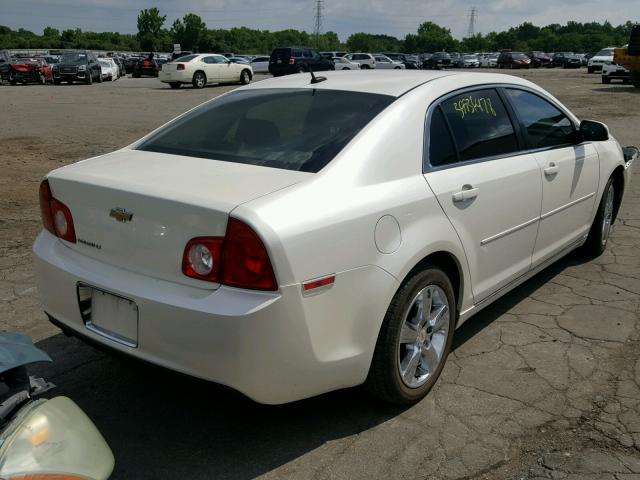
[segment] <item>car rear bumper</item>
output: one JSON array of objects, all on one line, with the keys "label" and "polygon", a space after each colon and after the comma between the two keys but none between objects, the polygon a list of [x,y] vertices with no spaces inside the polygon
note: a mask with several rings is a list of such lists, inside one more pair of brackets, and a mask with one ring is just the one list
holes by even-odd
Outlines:
[{"label": "car rear bumper", "polygon": [[171,83],[177,82],[184,83],[192,83],[192,76],[185,71],[167,71],[161,70],[158,75],[160,82]]},{"label": "car rear bumper", "polygon": [[[46,313],[68,332],[147,362],[228,386],[261,403],[276,404],[289,402],[341,388],[362,384],[367,375],[380,325],[390,301],[399,284],[390,274],[374,266],[363,267],[337,274],[333,287],[313,296],[303,296],[300,284],[281,287],[278,292],[261,292],[222,287],[216,290],[208,290],[181,285],[145,276],[99,262],[70,249],[60,240],[45,231],[38,236],[34,245],[36,282]],[[134,301],[138,310],[137,347],[130,347],[87,328],[80,311],[77,295],[79,282]]]}]

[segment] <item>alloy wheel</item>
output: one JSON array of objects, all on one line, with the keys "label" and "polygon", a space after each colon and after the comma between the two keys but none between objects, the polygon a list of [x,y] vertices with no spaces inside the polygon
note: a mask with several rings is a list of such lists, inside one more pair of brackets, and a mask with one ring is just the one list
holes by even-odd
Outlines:
[{"label": "alloy wheel", "polygon": [[404,316],[400,333],[398,355],[398,366],[402,380],[409,388],[417,388],[425,384],[438,368],[443,357],[449,334],[449,306],[446,294],[442,288],[433,284],[427,286],[418,292],[411,303]]},{"label": "alloy wheel", "polygon": [[614,199],[614,189],[612,184],[607,192],[604,209],[602,224],[602,229],[601,240],[603,245],[605,245],[608,239],[610,233],[611,227],[613,221]]}]

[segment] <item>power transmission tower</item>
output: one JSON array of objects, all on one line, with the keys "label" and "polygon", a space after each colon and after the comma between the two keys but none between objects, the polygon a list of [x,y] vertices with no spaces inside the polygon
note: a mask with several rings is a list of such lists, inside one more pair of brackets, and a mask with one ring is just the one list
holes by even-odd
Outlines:
[{"label": "power transmission tower", "polygon": [[475,24],[477,17],[477,10],[475,6],[471,8],[469,16],[470,18],[467,35],[468,38],[475,36]]},{"label": "power transmission tower", "polygon": [[316,5],[314,17],[314,30],[315,44],[316,48],[320,48],[320,36],[322,32],[324,2],[325,0],[316,0]]}]

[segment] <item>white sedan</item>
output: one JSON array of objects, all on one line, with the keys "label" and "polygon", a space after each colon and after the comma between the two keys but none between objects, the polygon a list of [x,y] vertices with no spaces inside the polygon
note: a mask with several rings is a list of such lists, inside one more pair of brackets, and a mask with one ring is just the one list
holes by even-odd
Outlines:
[{"label": "white sedan", "polygon": [[344,57],[332,57],[332,61],[334,62],[335,70],[358,70],[361,68],[359,63],[354,62]]},{"label": "white sedan", "polygon": [[119,78],[119,67],[112,58],[98,58],[101,67],[102,77],[105,80],[114,81]]},{"label": "white sedan", "polygon": [[190,84],[197,88],[204,88],[207,84],[218,83],[239,83],[245,85],[251,82],[253,71],[249,64],[236,63],[232,62],[225,56],[216,54],[190,54],[163,65],[159,73],[160,82],[167,83],[174,89],[180,88],[184,84]]},{"label": "white sedan", "polygon": [[270,56],[261,56],[252,59],[250,63],[254,73],[269,73],[269,64]]},{"label": "white sedan", "polygon": [[637,148],[623,150],[601,122],[581,121],[549,93],[525,79],[496,74],[408,71],[400,77],[394,72],[323,72],[323,78],[300,74],[259,82],[208,101],[121,150],[51,171],[39,188],[44,228],[34,244],[36,278],[42,304],[51,321],[68,333],[143,360],[234,388],[260,403],[279,404],[362,383],[374,394],[390,402],[409,404],[419,401],[436,382],[450,351],[455,329],[484,307],[575,248],[597,256],[604,251],[623,196]]},{"label": "white sedan", "polygon": [[392,69],[397,70],[406,69],[405,65],[402,63],[394,61],[388,57],[383,55],[375,55],[374,57],[376,64],[376,69]]}]

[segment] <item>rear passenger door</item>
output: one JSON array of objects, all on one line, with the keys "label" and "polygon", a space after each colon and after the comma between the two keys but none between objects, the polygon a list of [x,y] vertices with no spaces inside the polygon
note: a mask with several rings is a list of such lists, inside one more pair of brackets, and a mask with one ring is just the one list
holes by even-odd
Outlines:
[{"label": "rear passenger door", "polygon": [[220,57],[214,56],[207,56],[202,58],[202,62],[204,67],[207,78],[207,83],[215,83],[223,81],[222,63],[221,62]]},{"label": "rear passenger door", "polygon": [[473,294],[476,303],[481,301],[530,269],[541,207],[541,173],[534,155],[520,153],[521,139],[498,91],[492,88],[478,88],[445,97],[429,109],[425,138],[425,178],[460,238],[469,262]]},{"label": "rear passenger door", "polygon": [[533,256],[534,267],[550,258],[588,233],[592,220],[599,180],[599,158],[594,145],[588,142],[575,144],[576,127],[566,114],[548,100],[535,93],[517,88],[505,88],[504,91],[520,122],[527,148],[535,153],[541,172],[543,192],[540,226]]}]

